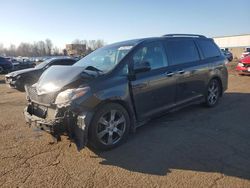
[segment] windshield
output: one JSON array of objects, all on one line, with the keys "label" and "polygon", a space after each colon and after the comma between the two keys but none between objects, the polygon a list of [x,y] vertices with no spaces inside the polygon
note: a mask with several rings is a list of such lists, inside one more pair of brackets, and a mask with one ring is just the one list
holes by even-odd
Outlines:
[{"label": "windshield", "polygon": [[35,68],[39,69],[43,68],[52,61],[50,60],[52,59],[48,59],[35,66]]},{"label": "windshield", "polygon": [[113,69],[121,60],[124,56],[128,54],[128,53],[132,48],[134,46],[128,45],[130,46],[119,45],[121,46],[109,46],[98,49],[80,60],[72,66],[80,66],[86,68],[91,66],[103,72],[107,72]]}]

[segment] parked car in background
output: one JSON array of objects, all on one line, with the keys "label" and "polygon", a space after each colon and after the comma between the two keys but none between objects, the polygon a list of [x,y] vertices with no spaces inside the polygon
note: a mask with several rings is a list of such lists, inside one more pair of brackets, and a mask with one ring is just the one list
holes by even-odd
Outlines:
[{"label": "parked car in background", "polygon": [[250,56],[247,56],[241,59],[236,67],[236,72],[237,70],[240,75],[250,75]]},{"label": "parked car in background", "polygon": [[46,57],[48,56],[44,57],[35,57],[33,58],[34,62],[42,62],[52,57]]},{"label": "parked car in background", "polygon": [[231,62],[233,59],[233,55],[230,51],[222,49],[221,49],[223,53],[228,60],[229,61]]},{"label": "parked car in background", "polygon": [[13,68],[12,62],[8,59],[3,57],[0,57],[0,74],[6,73],[10,72]]},{"label": "parked car in background", "polygon": [[17,61],[17,60],[13,58],[12,60],[11,58],[11,61],[13,65],[13,71],[15,71],[29,68],[33,68],[37,65],[35,63],[28,60],[22,61]]},{"label": "parked car in background", "polygon": [[24,91],[24,86],[27,85],[31,85],[38,81],[39,78],[44,71],[51,66],[56,65],[63,65],[67,66],[72,65],[77,61],[75,59],[68,57],[57,57],[59,58],[54,58],[48,59],[43,62],[39,64],[34,68],[30,68],[12,72],[6,75],[5,78],[6,82],[11,88],[15,88],[20,91]]},{"label": "parked car in background", "polygon": [[13,71],[18,70],[18,69],[20,62],[13,58],[14,59],[11,59],[12,64],[13,66],[13,70],[12,68]]},{"label": "parked car in background", "polygon": [[70,137],[74,138],[79,149],[83,147],[87,142],[97,149],[104,150],[112,148],[122,143],[126,138],[130,130],[135,131],[136,128],[152,118],[166,112],[195,103],[202,103],[209,107],[213,107],[217,105],[220,98],[227,88],[228,74],[225,64],[227,60],[213,40],[200,35],[174,34],[154,38],[138,39],[117,43],[100,48],[83,58],[72,66],[53,66],[44,72],[37,83],[26,87],[28,104],[24,111],[25,118],[27,123],[50,133],[57,138],[63,129]]},{"label": "parked car in background", "polygon": [[250,47],[247,47],[243,53],[242,52],[241,58],[243,58],[250,55]]}]

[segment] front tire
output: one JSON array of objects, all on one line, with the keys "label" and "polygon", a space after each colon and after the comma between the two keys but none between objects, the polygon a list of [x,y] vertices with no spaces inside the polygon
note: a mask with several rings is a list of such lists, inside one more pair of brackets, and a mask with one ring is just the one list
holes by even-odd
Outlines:
[{"label": "front tire", "polygon": [[91,123],[89,130],[90,130],[89,135],[90,145],[99,150],[107,150],[115,147],[119,145],[123,142],[124,142],[128,135],[130,126],[130,120],[129,115],[125,108],[123,107],[119,104],[114,103],[110,103],[103,106],[99,109],[96,112]]},{"label": "front tire", "polygon": [[218,79],[211,79],[207,87],[207,92],[205,98],[206,96],[205,101],[205,105],[208,107],[213,107],[217,105],[220,97],[221,91],[221,85]]}]

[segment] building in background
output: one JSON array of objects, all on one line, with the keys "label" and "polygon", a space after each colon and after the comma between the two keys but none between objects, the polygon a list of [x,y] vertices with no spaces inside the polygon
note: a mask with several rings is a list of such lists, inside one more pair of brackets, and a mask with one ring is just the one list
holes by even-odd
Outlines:
[{"label": "building in background", "polygon": [[72,56],[76,56],[85,55],[87,50],[86,45],[87,44],[66,44],[66,50],[68,55]]},{"label": "building in background", "polygon": [[221,48],[227,49],[231,52],[232,52],[234,57],[239,59],[240,58],[242,53],[248,48],[250,47],[250,34],[245,34],[243,35],[237,35],[229,36],[215,37],[213,38],[217,45]]}]

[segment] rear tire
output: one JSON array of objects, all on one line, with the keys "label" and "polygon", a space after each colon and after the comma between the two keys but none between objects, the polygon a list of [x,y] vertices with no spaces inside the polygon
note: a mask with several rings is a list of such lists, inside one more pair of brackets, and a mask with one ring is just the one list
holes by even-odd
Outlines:
[{"label": "rear tire", "polygon": [[222,87],[221,89],[221,85],[218,79],[212,79],[208,84],[207,88],[207,92],[205,98],[205,105],[208,107],[213,107],[217,105],[218,104],[221,93]]},{"label": "rear tire", "polygon": [[130,120],[129,115],[125,108],[118,104],[114,103],[110,103],[103,106],[99,109],[95,113],[89,129],[89,137],[90,145],[99,150],[108,150],[112,148],[116,147],[125,141],[128,135],[130,126]]}]

